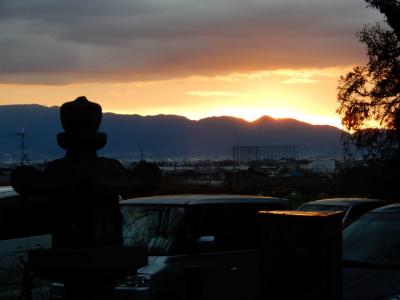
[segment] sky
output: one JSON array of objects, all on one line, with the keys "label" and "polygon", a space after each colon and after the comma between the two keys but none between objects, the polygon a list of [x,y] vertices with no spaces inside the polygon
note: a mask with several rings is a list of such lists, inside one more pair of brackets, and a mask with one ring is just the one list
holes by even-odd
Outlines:
[{"label": "sky", "polygon": [[367,7],[363,0],[125,0],[17,0],[0,0],[0,105],[35,103],[48,106],[59,106],[82,95],[102,105],[104,112],[147,115],[166,114],[182,115],[194,120],[210,116],[229,115],[252,121],[264,115],[280,118],[294,118],[314,124],[325,124],[340,126],[340,119],[337,113],[336,91],[339,77],[356,65],[366,62],[365,48],[356,40],[355,33],[364,26],[384,19],[379,13]]}]

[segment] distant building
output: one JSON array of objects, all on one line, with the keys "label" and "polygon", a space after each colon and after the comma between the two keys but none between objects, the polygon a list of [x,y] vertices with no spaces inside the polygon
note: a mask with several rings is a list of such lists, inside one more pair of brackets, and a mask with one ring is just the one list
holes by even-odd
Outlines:
[{"label": "distant building", "polygon": [[219,170],[212,169],[192,170],[186,169],[188,170],[180,170],[164,172],[164,176],[166,176],[175,180],[182,183],[197,185],[202,185],[206,184],[213,185],[221,185],[225,177],[224,173]]},{"label": "distant building", "polygon": [[269,146],[237,146],[232,148],[232,153],[234,161],[239,162],[259,161],[266,160],[294,159],[298,158],[297,157],[298,147],[293,145],[273,145]]},{"label": "distant building", "polygon": [[310,162],[306,167],[306,168],[314,173],[321,174],[327,174],[334,173],[336,169],[336,164],[335,160],[331,160],[333,159],[329,160],[315,160]]}]

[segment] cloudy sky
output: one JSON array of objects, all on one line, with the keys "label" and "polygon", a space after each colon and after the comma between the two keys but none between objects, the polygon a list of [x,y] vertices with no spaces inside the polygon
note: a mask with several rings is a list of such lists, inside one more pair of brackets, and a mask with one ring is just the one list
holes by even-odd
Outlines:
[{"label": "cloudy sky", "polygon": [[37,103],[50,106],[58,105],[82,95],[101,104],[104,111],[133,114],[179,114],[194,119],[212,115],[232,115],[251,120],[266,114],[276,117],[292,117],[316,124],[328,124],[339,125],[340,121],[336,113],[336,89],[338,78],[353,66],[366,60],[364,48],[355,38],[355,32],[368,23],[373,23],[382,18],[377,12],[367,8],[363,0],[107,0],[17,0],[0,0],[0,104]]}]

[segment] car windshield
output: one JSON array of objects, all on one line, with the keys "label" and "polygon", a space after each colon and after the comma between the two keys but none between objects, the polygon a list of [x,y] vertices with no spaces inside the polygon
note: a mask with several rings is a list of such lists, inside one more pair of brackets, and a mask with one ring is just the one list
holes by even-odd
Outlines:
[{"label": "car windshield", "polygon": [[346,212],[348,208],[347,206],[333,205],[315,204],[306,204],[297,209],[303,211],[316,211],[314,212],[321,211],[335,211]]},{"label": "car windshield", "polygon": [[400,266],[400,213],[375,213],[369,213],[365,215],[345,229],[343,233],[343,258],[345,262],[352,262],[358,264],[388,266]]},{"label": "car windshield", "polygon": [[162,255],[168,253],[183,217],[185,209],[183,207],[168,205],[124,205],[120,207],[123,218],[123,237],[124,245],[131,246],[142,246],[146,247],[150,255]]}]

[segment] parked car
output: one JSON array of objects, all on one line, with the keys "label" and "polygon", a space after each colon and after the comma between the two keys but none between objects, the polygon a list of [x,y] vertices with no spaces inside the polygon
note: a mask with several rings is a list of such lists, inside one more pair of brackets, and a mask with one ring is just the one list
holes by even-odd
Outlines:
[{"label": "parked car", "polygon": [[333,198],[331,199],[326,199],[307,202],[301,206],[296,210],[303,211],[338,211],[343,212],[343,226],[345,227],[364,214],[374,209],[389,204],[385,201],[377,199],[359,198]]},{"label": "parked car", "polygon": [[[51,247],[51,236],[49,233],[49,227],[46,223],[48,208],[48,199],[37,197],[22,197],[9,186],[4,187],[0,187],[0,299],[17,299],[21,292],[22,283],[24,272],[27,271],[26,267],[27,253],[30,249],[45,248]],[[34,281],[37,288],[33,292],[33,299],[46,299],[46,294],[48,294],[48,289],[45,282],[41,281]]]},{"label": "parked car", "polygon": [[393,300],[400,299],[400,203],[378,208],[366,214],[347,227],[343,232],[343,275],[344,299],[359,300]]},{"label": "parked car", "polygon": [[[132,199],[120,202],[121,212],[123,216],[123,236],[125,245],[147,247],[149,255],[149,264],[130,276],[118,282],[115,299],[175,299],[173,300],[192,298],[188,293],[192,292],[203,299],[256,299],[258,281],[257,276],[259,265],[258,260],[259,252],[257,226],[257,215],[260,210],[286,210],[291,207],[286,199],[255,196],[217,195],[183,195],[181,196],[158,196]],[[52,288],[53,299],[60,299],[62,284],[54,284]]]}]

